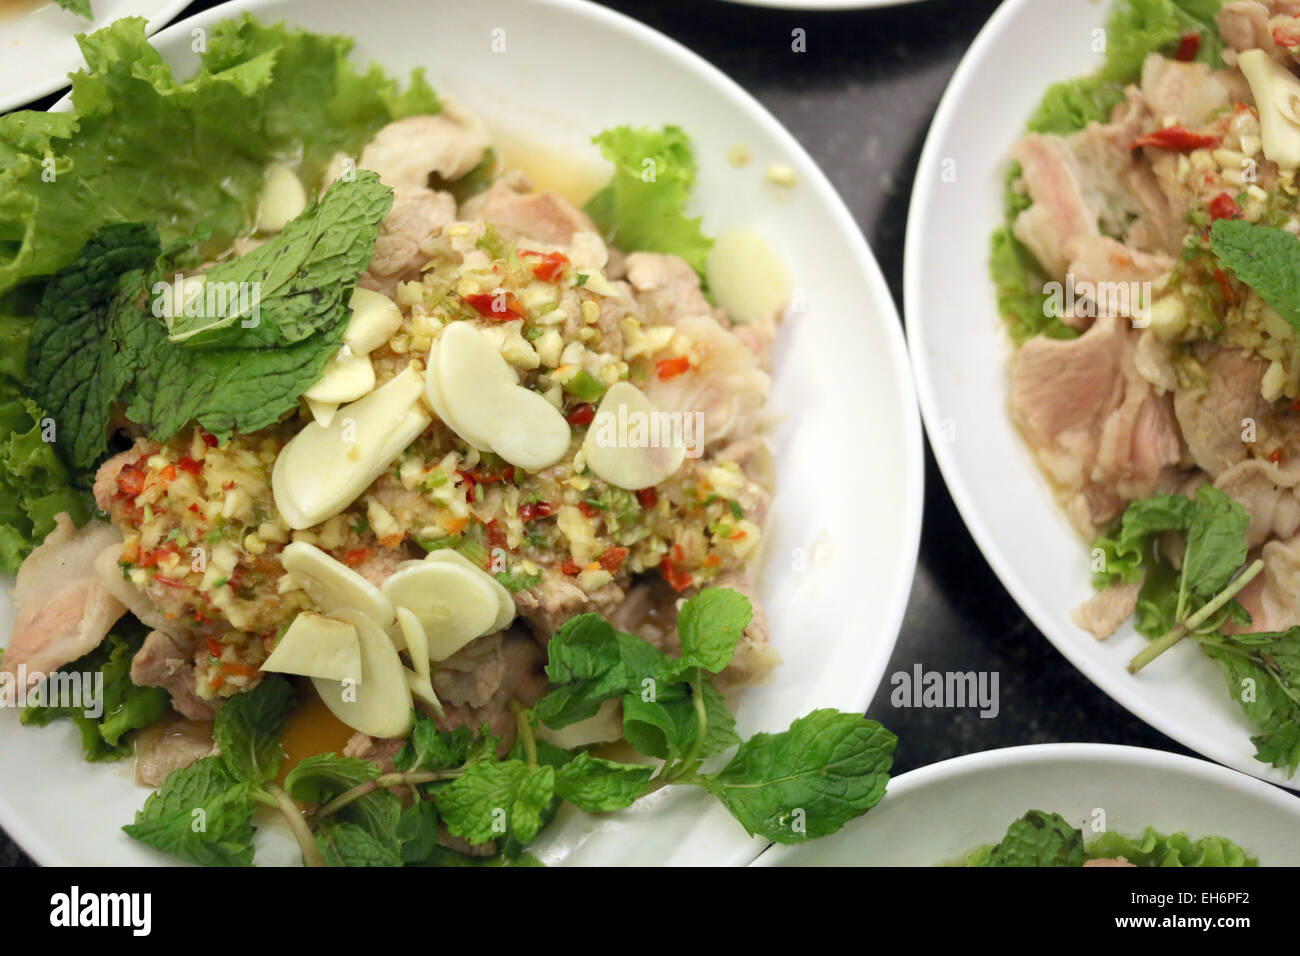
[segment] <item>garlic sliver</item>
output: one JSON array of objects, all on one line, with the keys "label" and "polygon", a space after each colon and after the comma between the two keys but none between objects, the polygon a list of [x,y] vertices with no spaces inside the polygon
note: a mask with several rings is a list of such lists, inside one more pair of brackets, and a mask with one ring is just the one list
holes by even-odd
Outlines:
[{"label": "garlic sliver", "polygon": [[784,264],[758,234],[748,229],[737,229],[725,233],[717,238],[707,260],[708,286],[718,304],[733,318],[745,323],[758,321],[774,314],[783,308],[790,296],[790,280]]},{"label": "garlic sliver", "polygon": [[334,615],[345,610],[364,614],[386,629],[394,621],[394,610],[392,604],[382,591],[360,574],[313,545],[302,542],[292,542],[281,551],[281,562],[316,606],[327,614]]},{"label": "garlic sliver", "polygon": [[[608,389],[587,432],[583,447],[586,463],[596,475],[609,483],[626,490],[638,490],[658,484],[676,472],[685,461],[685,449],[679,436],[671,436],[676,442],[655,447],[650,438],[659,435],[658,411],[650,400],[639,389],[627,382],[618,382]],[[639,444],[631,444],[630,439],[636,433],[638,421],[642,423],[640,430],[647,440]]]},{"label": "garlic sliver", "polygon": [[422,377],[410,367],[360,400],[340,408],[327,428],[315,422],[308,424],[286,444],[277,457],[272,474],[272,488],[275,505],[292,529],[303,530],[339,513],[359,497],[433,420],[417,402],[423,389]]},{"label": "garlic sliver", "polygon": [[1300,125],[1296,124],[1300,116],[1300,79],[1259,49],[1250,49],[1239,54],[1238,64],[1251,89],[1259,114],[1263,152],[1265,157],[1285,169],[1300,168]]},{"label": "garlic sliver", "polygon": [[436,389],[445,413],[444,422],[463,439],[481,450],[492,451],[491,434],[497,420],[493,410],[497,397],[508,388],[519,388],[516,374],[489,339],[469,322],[455,321],[441,333],[432,354],[436,359],[436,365],[432,363],[427,373],[430,404],[438,408],[433,395]]},{"label": "garlic sliver", "polygon": [[560,461],[568,451],[571,438],[571,428],[561,413],[540,394],[521,387],[517,387],[496,396],[492,403],[496,424],[491,436],[492,447],[496,454],[511,464],[529,471],[539,471]]},{"label": "garlic sliver", "polygon": [[376,379],[372,364],[367,355],[355,353],[345,342],[326,363],[321,376],[303,395],[310,401],[339,404],[355,401],[368,393],[374,388]]},{"label": "garlic sliver", "polygon": [[305,209],[307,204],[306,192],[301,182],[291,169],[280,163],[270,163],[265,170],[257,220],[257,230],[263,232],[279,232]]},{"label": "garlic sliver", "polygon": [[392,738],[405,736],[412,727],[412,697],[405,669],[392,642],[378,624],[365,615],[355,611],[340,611],[337,617],[355,628],[360,640],[361,672],[354,678],[342,681],[313,677],[313,685],[330,711],[341,721],[354,729],[373,737]]},{"label": "garlic sliver", "polygon": [[484,575],[451,563],[410,561],[402,564],[383,584],[383,592],[395,607],[404,607],[411,611],[423,627],[427,639],[429,659],[436,661],[444,660],[478,637],[491,632],[500,610],[498,598],[484,579]]},{"label": "garlic sliver", "polygon": [[350,677],[356,680],[361,673],[361,654],[359,640],[355,627],[343,621],[310,612],[304,612],[297,615],[262,666],[263,671],[332,679],[340,681]]},{"label": "garlic sliver", "polygon": [[497,595],[500,606],[497,617],[489,633],[501,632],[511,623],[517,614],[516,606],[510,592],[492,576],[475,565],[461,553],[450,548],[442,548],[429,553],[423,560],[434,563],[441,562],[459,565],[482,575]]},{"label": "garlic sliver", "polygon": [[[465,438],[459,427],[452,422],[443,397],[437,370],[438,366],[439,347],[441,339],[437,338],[431,344],[426,373],[426,396],[428,403],[440,421],[459,436]],[[480,450],[489,450],[485,444]]]},{"label": "garlic sliver", "polygon": [[314,420],[323,427],[328,428],[332,422],[333,418],[339,407],[337,403],[321,402],[308,398],[306,403],[313,416]]},{"label": "garlic sliver", "polygon": [[349,302],[351,313],[344,335],[344,342],[356,355],[367,355],[386,342],[401,327],[402,317],[399,308],[392,300],[378,292],[359,287],[354,290]]},{"label": "garlic sliver", "polygon": [[397,609],[397,621],[409,652],[414,671],[407,671],[407,680],[413,696],[428,705],[440,716],[446,716],[443,708],[433,688],[431,681],[431,672],[427,637],[418,619],[409,609],[402,607]]}]

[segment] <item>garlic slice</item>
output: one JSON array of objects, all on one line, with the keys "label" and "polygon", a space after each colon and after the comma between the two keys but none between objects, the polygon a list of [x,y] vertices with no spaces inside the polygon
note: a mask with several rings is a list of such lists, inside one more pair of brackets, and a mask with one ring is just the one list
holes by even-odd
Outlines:
[{"label": "garlic slice", "polygon": [[340,408],[327,428],[312,421],[288,442],[277,457],[272,474],[273,498],[278,509],[292,529],[303,530],[339,513],[359,497],[433,420],[417,401],[424,388],[420,374],[410,367],[360,400]]},{"label": "garlic slice", "polygon": [[320,377],[303,395],[310,401],[339,404],[355,401],[373,390],[376,380],[373,367],[367,355],[355,353],[345,342],[326,363]]},{"label": "garlic slice", "polygon": [[1250,49],[1239,54],[1238,64],[1249,85],[1259,112],[1263,151],[1265,157],[1284,169],[1300,168],[1300,79],[1259,49]]},{"label": "garlic slice", "polygon": [[386,342],[401,326],[402,316],[397,304],[383,294],[357,286],[349,301],[351,316],[344,334],[344,342],[356,355],[367,355]]},{"label": "garlic slice", "polygon": [[491,450],[511,464],[534,472],[558,462],[568,450],[571,431],[562,414],[539,394],[519,386],[516,374],[490,339],[469,322],[454,322],[444,330],[432,352],[428,381],[429,402],[437,409],[440,403],[446,414],[445,421],[464,439],[482,450]]},{"label": "garlic slice", "polygon": [[412,697],[405,669],[393,644],[378,624],[364,614],[354,611],[339,611],[336,616],[356,629],[359,639],[361,662],[360,673],[347,680],[312,677],[313,685],[330,711],[341,721],[354,729],[373,737],[390,738],[405,736],[412,727]]},{"label": "garlic slice", "polygon": [[737,229],[726,232],[717,238],[707,260],[708,285],[717,302],[733,318],[746,323],[759,321],[781,310],[790,297],[790,278],[784,264],[761,236],[749,229]]},{"label": "garlic slice", "polygon": [[444,562],[458,565],[482,574],[497,595],[500,608],[496,619],[489,633],[499,632],[507,628],[517,615],[516,605],[509,591],[492,576],[475,565],[459,552],[450,548],[443,548],[430,552],[425,558],[425,562]]},{"label": "garlic slice", "polygon": [[321,402],[309,398],[305,400],[315,421],[323,427],[327,429],[332,422],[333,418],[339,407],[337,403]]},{"label": "garlic slice", "polygon": [[491,447],[481,435],[470,436],[462,425],[452,420],[443,393],[438,369],[441,337],[435,339],[431,345],[426,374],[426,395],[429,405],[444,424],[470,445],[482,451],[491,451]]},{"label": "garlic slice", "polygon": [[311,612],[304,612],[297,615],[262,666],[263,671],[324,678],[341,681],[347,678],[357,679],[362,670],[359,638],[355,627],[349,623]]},{"label": "garlic slice", "polygon": [[305,188],[295,173],[286,165],[276,162],[268,165],[265,169],[257,220],[257,230],[263,232],[279,232],[306,208],[307,200]]},{"label": "garlic slice", "polygon": [[414,697],[430,706],[438,716],[445,716],[445,712],[435,692],[431,682],[431,672],[427,636],[417,617],[406,607],[397,608],[397,621],[409,651],[414,670],[406,673],[408,684]]},{"label": "garlic slice", "polygon": [[490,632],[500,612],[500,604],[484,573],[445,562],[409,561],[402,564],[382,585],[383,594],[396,606],[410,610],[420,622],[427,638],[429,658],[434,661],[445,660],[473,640]]},{"label": "garlic slice", "polygon": [[393,604],[382,591],[357,572],[338,561],[320,549],[304,542],[292,542],[281,551],[281,562],[285,568],[302,587],[314,604],[327,614],[336,616],[343,611],[355,611],[372,619],[382,628],[390,627],[394,619]]},{"label": "garlic slice", "polygon": [[583,447],[586,463],[596,475],[611,484],[627,490],[638,490],[658,484],[676,472],[685,460],[685,451],[680,436],[667,436],[676,439],[676,443],[655,446],[661,431],[658,411],[648,397],[630,383],[618,382],[608,389],[587,432]]}]

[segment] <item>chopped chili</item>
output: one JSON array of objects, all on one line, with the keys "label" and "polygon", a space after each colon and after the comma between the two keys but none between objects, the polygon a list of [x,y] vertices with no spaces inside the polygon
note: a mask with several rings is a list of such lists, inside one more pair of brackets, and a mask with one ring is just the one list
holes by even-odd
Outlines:
[{"label": "chopped chili", "polygon": [[597,562],[601,568],[615,574],[621,567],[630,552],[627,547],[610,547],[598,557]]},{"label": "chopped chili", "polygon": [[559,570],[564,574],[570,576],[575,576],[581,572],[582,568],[571,560],[566,560],[559,565]]},{"label": "chopped chili", "polygon": [[1175,54],[1175,59],[1184,62],[1188,62],[1194,60],[1199,52],[1201,44],[1201,37],[1199,33],[1190,32],[1183,35],[1180,39],[1179,45]]},{"label": "chopped chili", "polygon": [[363,547],[348,551],[345,556],[345,563],[352,567],[356,567],[369,559],[372,553],[372,549],[368,547]]},{"label": "chopped chili", "polygon": [[193,475],[197,476],[201,474],[203,467],[202,463],[188,456],[183,456],[177,463],[177,467],[181,470]]},{"label": "chopped chili", "polygon": [[218,440],[216,437],[205,430],[200,429],[199,432],[201,438],[208,447],[216,447],[218,444]]},{"label": "chopped chili", "polygon": [[592,404],[588,403],[581,403],[573,408],[566,417],[566,421],[571,425],[576,426],[585,426],[590,424],[594,420],[595,410]]},{"label": "chopped chili", "polygon": [[546,502],[536,502],[523,505],[518,509],[518,516],[525,522],[546,518],[550,516],[554,513],[554,507],[550,504]]},{"label": "chopped chili", "polygon": [[1222,141],[1222,136],[1191,131],[1181,126],[1177,125],[1163,128],[1137,138],[1130,148],[1135,150],[1144,147],[1151,147],[1182,152],[1189,152],[1197,149],[1217,147]]},{"label": "chopped chili", "polygon": [[690,359],[684,355],[674,358],[658,360],[655,364],[657,376],[662,380],[669,380],[690,370]]},{"label": "chopped chili", "polygon": [[494,548],[501,548],[505,547],[507,539],[505,531],[496,519],[493,519],[485,525],[488,543]]},{"label": "chopped chili", "polygon": [[1213,276],[1218,284],[1227,304],[1231,306],[1236,304],[1236,296],[1232,289],[1229,279],[1225,272],[1221,269],[1217,268],[1213,270]]},{"label": "chopped chili", "polygon": [[1282,26],[1273,27],[1272,36],[1275,44],[1281,47],[1288,48],[1292,48],[1300,46],[1300,32],[1293,30],[1288,30]]},{"label": "chopped chili", "polygon": [[1268,456],[1269,461],[1275,464],[1280,464],[1283,458],[1283,452],[1281,447],[1277,447]]},{"label": "chopped chili", "polygon": [[125,465],[118,473],[117,480],[119,491],[122,495],[133,498],[143,491],[146,477],[145,469],[138,463]]},{"label": "chopped chili", "polygon": [[654,507],[657,502],[657,494],[653,486],[637,490],[636,495],[642,507],[646,509],[650,509]]},{"label": "chopped chili", "polygon": [[519,254],[525,257],[540,257],[542,261],[532,267],[532,273],[539,280],[550,283],[558,281],[570,264],[568,257],[557,251],[544,254],[539,252],[529,250]]},{"label": "chopped chili", "polygon": [[1221,219],[1236,219],[1241,218],[1243,214],[1241,209],[1234,199],[1225,192],[1216,196],[1209,204],[1208,208],[1212,222]]},{"label": "chopped chili", "polygon": [[579,503],[578,507],[582,514],[589,518],[594,518],[600,514],[600,509],[584,500]]},{"label": "chopped chili", "polygon": [[487,293],[474,294],[464,297],[466,302],[482,316],[499,321],[510,321],[517,318],[525,318],[525,312],[522,306],[511,292],[503,292],[499,294]]}]

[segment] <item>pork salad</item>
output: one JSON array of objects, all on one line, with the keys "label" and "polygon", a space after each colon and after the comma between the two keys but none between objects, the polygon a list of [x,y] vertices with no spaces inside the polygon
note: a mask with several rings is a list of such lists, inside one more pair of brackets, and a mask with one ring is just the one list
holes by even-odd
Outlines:
[{"label": "pork salad", "polygon": [[1097,594],[1072,613],[1078,626],[1103,640],[1128,619],[1153,642],[1129,664],[1134,673],[1189,637],[1222,667],[1228,689],[1255,729],[1257,759],[1292,775],[1300,763],[1300,290],[1294,279],[1300,271],[1300,112],[1300,3],[1245,0],[1119,0],[1108,17],[1105,63],[1097,74],[1050,88],[1011,155],[1005,226],[993,236],[992,270],[1001,310],[1016,348],[1011,367],[1010,413],[1081,536],[1089,542]]},{"label": "pork salad", "polygon": [[[486,126],[415,73],[403,89],[378,67],[360,71],[347,58],[350,42],[241,18],[210,30],[198,74],[178,81],[131,19],[81,39],[88,67],[73,79],[73,111],[0,117],[0,418],[0,566],[16,572],[16,621],[0,678],[29,725],[71,718],[92,761],[135,755],[137,779],[158,788],[125,832],[189,863],[250,864],[256,812],[282,812],[309,865],[514,862],[563,800],[589,812],[612,812],[667,784],[701,786],[718,797],[749,832],[790,843],[832,832],[881,799],[894,737],[862,716],[818,709],[781,733],[738,739],[727,695],[769,678],[778,663],[751,577],[771,499],[770,456],[763,442],[771,350],[786,295],[779,264],[753,237],[717,246],[685,212],[696,169],[684,131],[617,127],[594,137],[613,175],[584,201],[539,190],[498,152]],[[199,834],[188,823],[199,807],[209,823]]]}]

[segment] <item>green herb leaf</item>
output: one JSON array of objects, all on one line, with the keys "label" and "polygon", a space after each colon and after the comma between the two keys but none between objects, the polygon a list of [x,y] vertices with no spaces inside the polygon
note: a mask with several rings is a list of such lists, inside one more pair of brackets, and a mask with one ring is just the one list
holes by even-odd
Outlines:
[{"label": "green herb leaf", "polygon": [[286,777],[283,788],[293,799],[302,803],[322,804],[343,792],[378,776],[380,772],[376,765],[362,759],[329,753],[305,757]]},{"label": "green herb leaf", "polygon": [[859,716],[822,708],[794,721],[786,732],[775,734],[761,733],[741,744],[733,759],[721,772],[701,776],[697,782],[724,803],[750,834],[757,833],[779,843],[797,843],[832,833],[879,802],[885,790],[897,738],[878,723]]},{"label": "green herb leaf", "polygon": [[967,866],[998,867],[1082,867],[1085,857],[1082,834],[1059,815],[1032,809],[1011,825],[1002,841],[990,848],[983,848],[968,859]]},{"label": "green herb leaf", "polygon": [[493,761],[483,760],[471,765],[450,784],[437,793],[437,808],[449,831],[473,844],[480,844],[509,835],[523,843],[531,841],[542,827],[542,815],[550,805],[554,794],[556,770],[548,766],[531,766],[520,760]]},{"label": "green herb leaf", "polygon": [[122,828],[131,837],[184,861],[206,866],[249,866],[253,859],[251,816],[255,807],[248,787],[233,776],[220,758],[207,757],[172,773],[158,791],[149,796],[133,823]]},{"label": "green herb leaf", "polygon": [[679,613],[677,625],[683,651],[677,661],[678,674],[697,667],[715,673],[722,671],[730,662],[735,646],[751,622],[753,611],[750,601],[736,590],[725,588],[708,588],[686,601]]},{"label": "green herb leaf", "polygon": [[404,864],[400,853],[358,825],[342,821],[328,821],[316,831],[316,841],[327,864],[336,867],[399,867]]},{"label": "green herb leaf", "polygon": [[275,677],[266,677],[254,688],[230,698],[217,714],[212,733],[221,750],[222,759],[236,779],[255,786],[275,778],[284,758],[280,737],[284,723],[293,705],[294,692],[288,681]]},{"label": "green herb leaf", "polygon": [[1236,275],[1238,279],[1250,287],[1276,312],[1294,328],[1300,329],[1300,242],[1295,235],[1280,228],[1254,224],[1244,220],[1219,219],[1210,229],[1211,249],[1222,265]]},{"label": "green herb leaf", "polygon": [[462,726],[450,732],[440,730],[430,718],[416,710],[412,732],[394,759],[395,768],[401,772],[449,769],[460,766],[469,760],[474,743],[474,735],[468,727]]},{"label": "green herb leaf", "polygon": [[1138,867],[1253,867],[1258,865],[1257,860],[1236,844],[1222,837],[1208,836],[1193,841],[1181,832],[1165,836],[1149,826],[1139,838],[1129,838],[1112,831],[1106,831],[1086,846],[1086,854],[1089,859],[1112,859],[1121,857]]},{"label": "green herb leaf", "polygon": [[586,753],[581,753],[555,771],[555,794],[586,812],[610,812],[629,806],[645,792],[646,786],[656,769],[652,766],[618,763],[593,757]]}]

